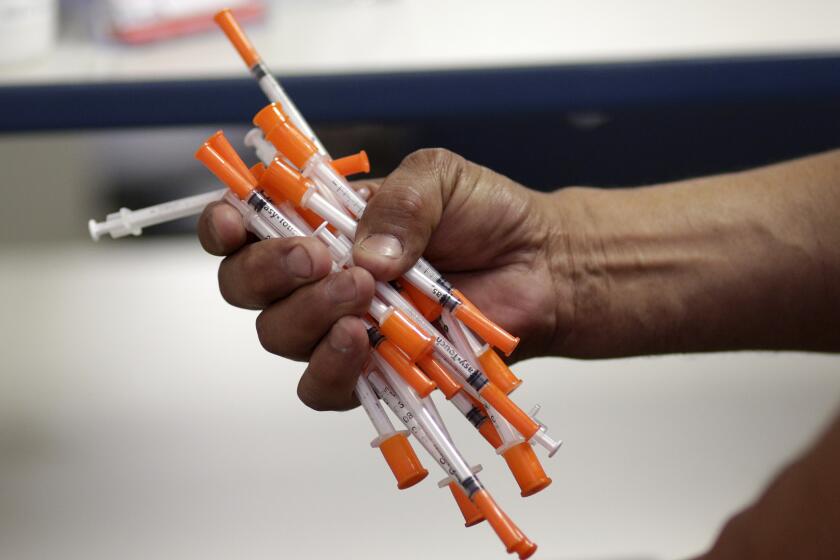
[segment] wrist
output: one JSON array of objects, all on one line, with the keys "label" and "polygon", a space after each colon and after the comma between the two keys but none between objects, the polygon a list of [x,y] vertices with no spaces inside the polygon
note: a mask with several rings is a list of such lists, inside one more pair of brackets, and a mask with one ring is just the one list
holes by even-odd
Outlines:
[{"label": "wrist", "polygon": [[610,357],[628,352],[630,342],[626,333],[615,325],[619,317],[626,313],[615,299],[613,290],[616,280],[611,263],[615,259],[608,240],[624,237],[613,230],[609,215],[613,206],[621,202],[614,200],[619,192],[587,187],[567,187],[550,194],[552,218],[547,246],[547,258],[553,281],[555,300],[555,327],[550,350],[551,354],[582,358],[595,358]]},{"label": "wrist", "polygon": [[[602,358],[710,349],[721,341],[709,340],[720,335],[714,326],[722,324],[727,312],[722,295],[735,270],[732,264],[749,252],[726,239],[741,239],[740,221],[723,224],[710,208],[702,209],[702,197],[686,196],[685,188],[663,185],[633,189],[568,188],[554,194],[558,215],[553,235],[556,255],[552,267],[555,281],[557,328],[553,351],[558,354],[583,358]],[[737,299],[740,288],[728,290],[730,296]],[[761,246],[756,240],[748,246]]]}]

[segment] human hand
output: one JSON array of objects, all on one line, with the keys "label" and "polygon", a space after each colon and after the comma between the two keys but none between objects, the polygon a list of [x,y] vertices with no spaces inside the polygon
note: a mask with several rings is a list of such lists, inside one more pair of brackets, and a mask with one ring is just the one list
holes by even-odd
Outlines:
[{"label": "human hand", "polygon": [[226,257],[219,268],[220,289],[225,300],[238,307],[262,310],[256,321],[259,340],[268,351],[292,359],[310,361],[297,389],[300,399],[311,408],[342,410],[356,405],[352,390],[369,351],[365,330],[359,317],[365,314],[374,290],[374,279],[386,281],[399,277],[423,254],[491,319],[523,339],[512,359],[547,353],[571,318],[570,289],[557,273],[567,258],[558,233],[563,214],[555,196],[538,193],[445,150],[433,149],[412,153],[388,178],[367,184],[374,193],[359,225],[353,257],[357,267],[330,275],[330,256],[319,241],[307,238],[279,239],[255,242],[247,235],[237,210],[222,202],[207,207],[199,222],[199,239],[209,253]]}]

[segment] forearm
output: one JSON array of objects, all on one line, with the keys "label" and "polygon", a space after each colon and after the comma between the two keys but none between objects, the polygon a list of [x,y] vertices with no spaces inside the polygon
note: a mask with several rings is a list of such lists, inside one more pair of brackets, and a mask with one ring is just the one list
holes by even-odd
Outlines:
[{"label": "forearm", "polygon": [[570,316],[568,329],[559,328],[554,352],[571,356],[600,357],[656,353],[746,349],[840,350],[840,152],[835,152],[751,171],[638,189],[621,190],[567,189],[554,195],[563,212],[563,227],[556,244],[562,249],[557,260],[558,292],[573,300],[558,302],[564,316]]}]

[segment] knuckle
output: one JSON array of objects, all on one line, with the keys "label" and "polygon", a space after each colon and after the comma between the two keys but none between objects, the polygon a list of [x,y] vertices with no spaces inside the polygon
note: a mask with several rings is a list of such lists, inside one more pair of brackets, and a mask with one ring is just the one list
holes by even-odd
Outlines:
[{"label": "knuckle", "polygon": [[477,167],[470,164],[461,156],[444,148],[426,148],[414,152],[405,158],[402,164],[421,176],[425,175],[430,180],[422,181],[415,181],[411,183],[411,188],[437,189],[438,193],[445,201],[454,189],[464,182],[466,176],[471,175],[468,171]]},{"label": "knuckle", "polygon": [[450,163],[459,156],[444,148],[435,147],[437,148],[424,148],[413,152],[404,158],[402,165],[414,168],[422,168],[434,170],[438,170],[446,168]]},{"label": "knuckle", "polygon": [[401,185],[400,188],[394,188],[389,190],[386,196],[381,197],[379,204],[379,209],[381,213],[387,215],[389,220],[403,222],[416,220],[417,216],[422,212],[425,206],[425,197],[415,186]]}]

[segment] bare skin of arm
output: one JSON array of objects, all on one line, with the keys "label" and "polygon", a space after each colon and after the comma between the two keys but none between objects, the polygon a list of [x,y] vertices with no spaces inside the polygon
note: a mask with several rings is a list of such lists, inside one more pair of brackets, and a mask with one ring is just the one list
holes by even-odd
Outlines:
[{"label": "bare skin of arm", "polygon": [[[746,349],[840,351],[840,152],[832,152],[755,170],[635,189],[608,190],[570,187],[550,194],[539,193],[443,150],[424,150],[411,155],[388,178],[368,184],[375,193],[360,223],[354,253],[356,268],[329,275],[329,253],[313,239],[251,241],[234,209],[222,203],[207,208],[200,221],[200,240],[209,253],[225,256],[219,271],[221,293],[232,305],[261,310],[256,327],[264,348],[279,355],[310,362],[297,388],[303,402],[318,410],[342,410],[356,406],[351,390],[369,349],[360,319],[373,295],[373,279],[395,279],[423,254],[490,317],[523,339],[512,359],[544,355],[601,358],[648,354]],[[840,420],[803,456],[787,468],[754,504],[729,522],[704,560],[840,558]],[[292,332],[280,327],[292,317],[298,327]]]}]

